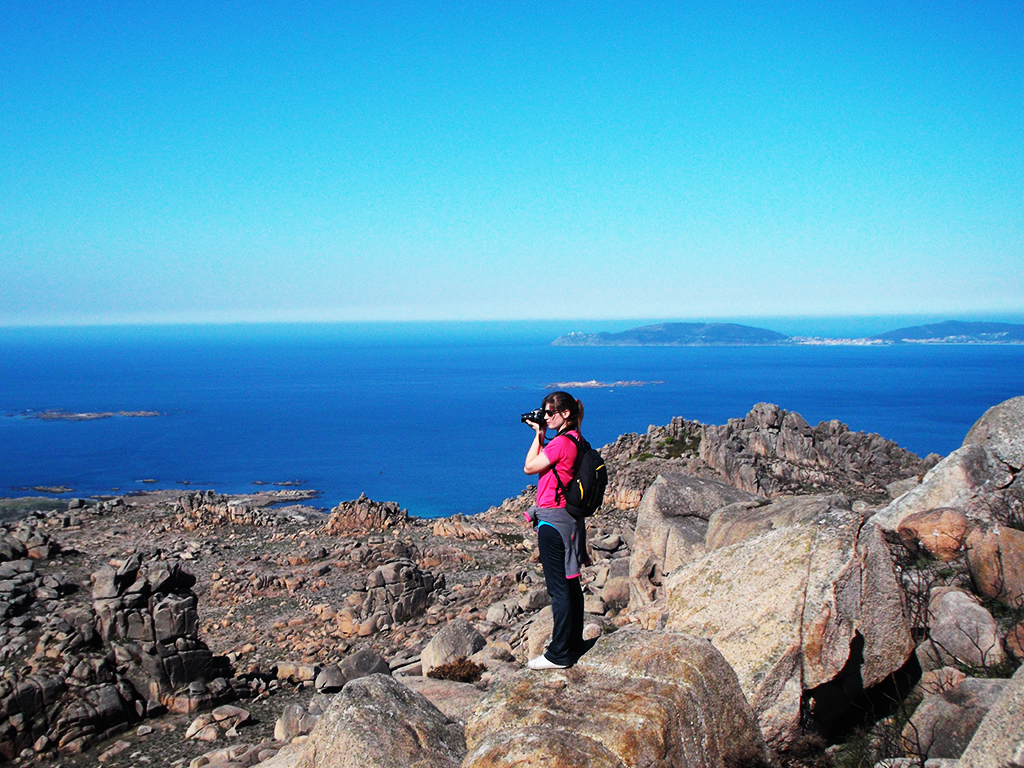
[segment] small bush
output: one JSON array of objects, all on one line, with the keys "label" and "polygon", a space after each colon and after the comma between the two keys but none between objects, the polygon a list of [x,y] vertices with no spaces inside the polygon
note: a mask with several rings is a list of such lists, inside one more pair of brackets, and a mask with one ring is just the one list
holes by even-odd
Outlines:
[{"label": "small bush", "polygon": [[480,679],[481,675],[487,668],[483,665],[468,661],[465,657],[461,657],[455,661],[440,665],[432,669],[427,676],[434,679],[452,680],[458,682],[473,683]]}]

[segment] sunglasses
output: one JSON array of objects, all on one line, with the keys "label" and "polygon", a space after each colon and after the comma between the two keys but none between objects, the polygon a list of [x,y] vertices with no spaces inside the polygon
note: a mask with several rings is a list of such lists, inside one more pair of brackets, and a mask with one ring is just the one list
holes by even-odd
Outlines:
[{"label": "sunglasses", "polygon": [[560,412],[556,410],[554,410],[544,409],[543,413],[544,413],[545,417],[550,417]]}]

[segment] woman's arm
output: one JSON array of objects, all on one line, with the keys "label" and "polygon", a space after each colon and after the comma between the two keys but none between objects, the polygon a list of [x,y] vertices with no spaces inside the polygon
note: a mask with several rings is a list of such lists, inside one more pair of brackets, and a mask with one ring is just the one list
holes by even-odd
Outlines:
[{"label": "woman's arm", "polygon": [[542,438],[543,434],[539,428],[535,427],[535,437],[528,451],[524,466],[524,474],[533,475],[539,474],[551,466],[553,462],[548,459],[543,452]]}]

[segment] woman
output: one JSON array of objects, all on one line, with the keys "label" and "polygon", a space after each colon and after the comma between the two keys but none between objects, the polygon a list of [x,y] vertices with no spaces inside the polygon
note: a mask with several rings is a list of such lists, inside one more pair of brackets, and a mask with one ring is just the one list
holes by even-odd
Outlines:
[{"label": "woman", "polygon": [[[539,551],[553,613],[552,639],[545,653],[529,661],[528,667],[535,670],[565,668],[572,665],[585,650],[583,638],[584,599],[580,582],[580,565],[586,558],[585,523],[567,514],[563,489],[559,487],[568,485],[573,475],[577,456],[577,446],[571,437],[580,438],[580,427],[583,417],[583,404],[562,390],[546,395],[542,403],[544,425],[526,421],[536,432],[526,457],[524,473],[538,476],[537,505],[526,512],[526,516],[537,528]],[[547,429],[554,430],[556,434],[549,442],[545,441]]]}]

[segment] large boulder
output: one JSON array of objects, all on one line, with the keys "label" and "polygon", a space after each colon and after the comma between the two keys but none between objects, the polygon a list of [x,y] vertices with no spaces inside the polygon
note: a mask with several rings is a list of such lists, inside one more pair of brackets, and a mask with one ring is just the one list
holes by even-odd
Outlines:
[{"label": "large boulder", "polygon": [[315,686],[317,691],[323,693],[333,693],[341,690],[348,681],[374,674],[380,674],[391,675],[391,668],[385,660],[370,648],[363,648],[348,656],[340,663],[326,668],[318,673],[315,679]]},{"label": "large boulder", "polygon": [[1006,680],[976,678],[967,678],[955,686],[935,694],[927,695],[916,709],[902,732],[903,747],[908,753],[929,758],[959,758],[971,740],[983,718],[998,699],[1007,684]]},{"label": "large boulder", "polygon": [[667,629],[709,638],[730,662],[769,742],[781,747],[789,745],[799,732],[803,698],[816,689],[821,698],[811,701],[811,712],[821,723],[838,716],[826,684],[854,677],[858,687],[872,688],[902,667],[915,649],[904,607],[904,600],[882,532],[852,511],[827,505],[816,517],[714,551],[672,573],[666,581]]},{"label": "large boulder", "polygon": [[572,669],[538,673],[527,670],[510,679],[481,701],[466,727],[468,751],[463,768],[500,768],[541,764],[549,768],[669,766],[699,766],[707,768],[767,764],[767,750],[731,667],[708,641],[671,632],[650,633],[624,630],[605,638]]},{"label": "large boulder", "polygon": [[1018,470],[1024,467],[1024,395],[1003,402],[987,410],[969,431],[964,440],[963,445],[983,445],[1002,461]]},{"label": "large boulder", "polygon": [[454,662],[461,658],[467,658],[483,648],[486,644],[485,638],[465,618],[459,617],[447,622],[444,626],[424,648],[421,653],[422,674],[427,675],[436,667]]},{"label": "large boulder", "polygon": [[929,617],[929,639],[924,642],[924,651],[927,658],[937,665],[961,665],[979,668],[991,668],[1001,664],[1005,657],[997,624],[992,616],[973,595],[957,587],[939,587],[931,592],[928,609]]},{"label": "large boulder", "polygon": [[389,676],[377,674],[351,681],[333,700],[304,743],[281,750],[276,756],[260,764],[264,768],[408,768],[458,768],[465,754],[464,727],[445,716],[422,695],[411,690]]},{"label": "large boulder", "polygon": [[984,768],[1024,764],[1024,665],[1015,673],[998,699],[985,716],[961,758],[960,768]]},{"label": "large boulder", "polygon": [[970,521],[960,510],[947,508],[939,508],[911,514],[905,517],[899,525],[897,531],[904,546],[915,555],[925,552],[942,561],[949,562],[960,556],[966,551],[968,533],[971,529]]},{"label": "large boulder", "polygon": [[967,558],[972,578],[980,594],[989,598],[1001,600],[1011,606],[1020,606],[1024,601],[1024,532],[998,524],[989,526],[979,526],[967,535]]},{"label": "large boulder", "polygon": [[962,447],[947,456],[927,473],[921,483],[890,503],[871,518],[871,522],[889,531],[896,531],[904,520],[911,515],[939,508],[960,508],[971,517],[990,519],[989,500],[996,492],[1009,486],[1014,481],[1014,474],[1008,465],[984,445],[970,444]]},{"label": "large boulder", "polygon": [[656,597],[663,575],[704,554],[708,521],[714,511],[729,504],[755,506],[765,501],[759,497],[720,482],[676,473],[667,473],[658,476],[644,494],[639,507],[633,548],[630,560],[630,606],[635,608],[650,604]]}]

